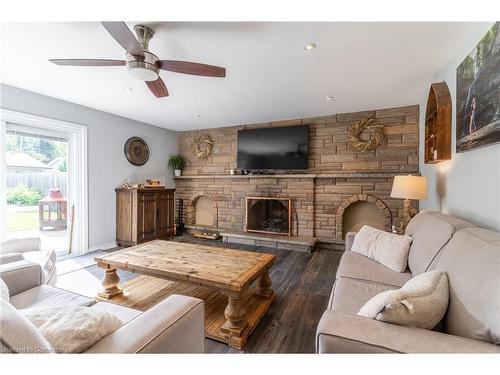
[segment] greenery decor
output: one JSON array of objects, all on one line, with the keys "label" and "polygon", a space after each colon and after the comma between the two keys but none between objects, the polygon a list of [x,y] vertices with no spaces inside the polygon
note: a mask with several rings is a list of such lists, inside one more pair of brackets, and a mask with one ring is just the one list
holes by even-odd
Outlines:
[{"label": "greenery decor", "polygon": [[[348,136],[352,147],[362,152],[373,150],[383,143],[385,137],[384,130],[384,126],[380,124],[379,125],[375,119],[363,119],[356,123],[348,129]],[[362,140],[361,135],[366,129],[369,133],[369,140]]]},{"label": "greenery decor", "polygon": [[19,184],[17,186],[7,189],[7,205],[14,205],[29,206],[38,205],[38,203],[42,197],[42,194],[38,191],[32,190],[27,186],[23,184]]},{"label": "greenery decor", "polygon": [[189,161],[188,160],[184,155],[180,154],[171,154],[168,161],[168,165],[175,170],[181,170],[187,165]]}]

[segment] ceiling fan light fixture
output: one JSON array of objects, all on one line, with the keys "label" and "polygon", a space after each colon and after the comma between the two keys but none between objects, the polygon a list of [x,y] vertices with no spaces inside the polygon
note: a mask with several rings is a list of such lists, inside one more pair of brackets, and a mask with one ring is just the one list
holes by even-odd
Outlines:
[{"label": "ceiling fan light fixture", "polygon": [[158,58],[153,54],[147,51],[143,51],[145,56],[144,59],[139,59],[131,54],[127,53],[126,57],[127,65],[128,72],[135,78],[139,80],[146,81],[156,81],[159,77],[159,69],[157,65]]},{"label": "ceiling fan light fixture", "polygon": [[133,77],[139,80],[146,81],[154,81],[158,79],[159,77],[158,73],[153,70],[143,67],[133,67],[128,70],[132,77]]}]

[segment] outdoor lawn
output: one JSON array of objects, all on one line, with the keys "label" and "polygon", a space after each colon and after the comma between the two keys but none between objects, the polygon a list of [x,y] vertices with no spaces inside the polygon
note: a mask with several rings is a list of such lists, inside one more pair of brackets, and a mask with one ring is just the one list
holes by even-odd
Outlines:
[{"label": "outdoor lawn", "polygon": [[10,232],[29,230],[38,230],[39,221],[39,217],[38,211],[26,212],[15,212],[10,211],[7,216],[7,231]]}]

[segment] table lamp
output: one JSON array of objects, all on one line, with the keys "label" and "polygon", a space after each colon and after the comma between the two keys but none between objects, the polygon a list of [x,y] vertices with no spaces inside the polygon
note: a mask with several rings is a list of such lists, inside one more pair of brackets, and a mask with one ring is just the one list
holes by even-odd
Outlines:
[{"label": "table lamp", "polygon": [[395,176],[390,197],[393,198],[399,198],[404,199],[403,218],[399,231],[400,234],[403,234],[410,219],[417,214],[417,210],[412,208],[411,203],[411,199],[418,200],[423,200],[427,199],[427,189],[426,178],[421,176],[406,175],[404,176]]}]

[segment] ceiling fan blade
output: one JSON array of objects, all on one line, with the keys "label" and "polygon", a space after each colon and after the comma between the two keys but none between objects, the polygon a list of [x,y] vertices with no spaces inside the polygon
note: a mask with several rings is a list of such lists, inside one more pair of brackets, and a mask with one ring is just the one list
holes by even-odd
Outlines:
[{"label": "ceiling fan blade", "polygon": [[129,53],[135,56],[144,58],[143,50],[139,43],[130,30],[124,22],[101,22],[104,27],[113,38]]},{"label": "ceiling fan blade", "polygon": [[159,77],[157,80],[153,81],[146,81],[146,83],[148,87],[154,95],[158,98],[167,97],[169,94],[166,86],[163,80]]},{"label": "ceiling fan blade", "polygon": [[57,65],[70,66],[123,66],[126,64],[125,60],[121,60],[99,59],[49,59],[49,61]]},{"label": "ceiling fan blade", "polygon": [[159,60],[158,63],[161,69],[173,72],[193,75],[215,77],[226,77],[226,69],[221,67],[210,65],[204,64],[185,61],[163,60]]}]

